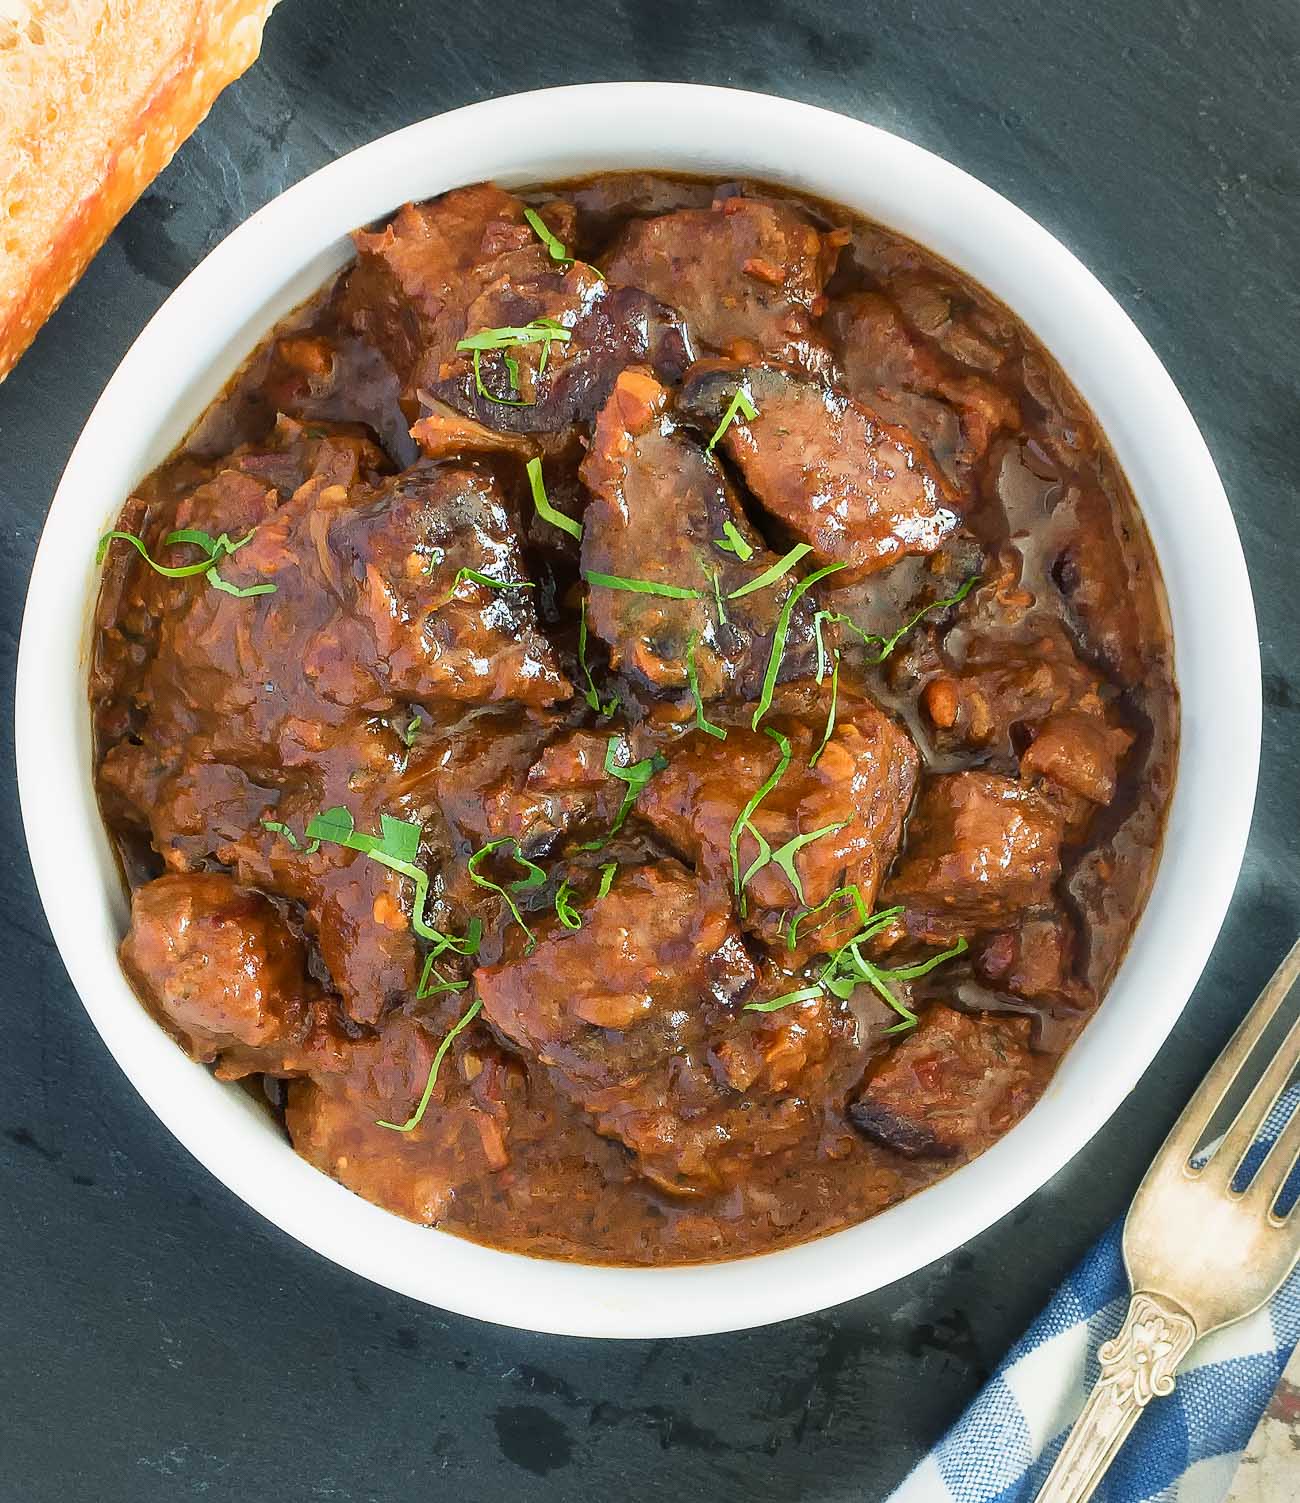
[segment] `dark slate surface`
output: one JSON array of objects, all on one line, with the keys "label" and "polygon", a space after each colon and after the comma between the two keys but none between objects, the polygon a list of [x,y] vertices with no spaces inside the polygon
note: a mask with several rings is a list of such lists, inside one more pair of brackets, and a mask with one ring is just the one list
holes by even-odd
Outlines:
[{"label": "dark slate surface", "polygon": [[[153,1503],[260,1498],[386,1503],[452,1493],[464,1499],[880,1499],[947,1425],[1099,1228],[1120,1213],[1177,1109],[1300,924],[1296,522],[1300,191],[1300,16],[1291,0],[1232,6],[1197,1],[929,0],[922,6],[837,0],[547,0],[518,8],[392,0],[286,0],[272,20],[261,64],[233,89],[127,220],[0,392],[4,684],[8,696],[28,570],[46,505],[77,433],[114,365],[167,292],[235,224],[289,183],[348,148],[429,113],[518,88],[617,77],[699,80],[785,93],[879,123],[941,153],[1015,199],[1084,258],[1134,316],[1186,394],[1221,468],[1248,554],[1260,614],[1266,703],[1262,785],[1250,855],[1211,969],[1137,1097],[1053,1184],[962,1252],[896,1286],[825,1315],[753,1333],[681,1343],[594,1344],[524,1335],[445,1316],[358,1282],[261,1223],[168,1138],[114,1067],[71,992],[34,895],[13,796],[3,801],[6,1037],[0,1053],[0,1267],[0,1501],[11,1503]],[[5,723],[5,774],[12,794],[12,733]]]}]

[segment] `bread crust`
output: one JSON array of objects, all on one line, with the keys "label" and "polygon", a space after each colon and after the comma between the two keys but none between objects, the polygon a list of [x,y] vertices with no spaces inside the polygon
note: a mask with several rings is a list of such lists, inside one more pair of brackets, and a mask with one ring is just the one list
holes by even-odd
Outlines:
[{"label": "bread crust", "polygon": [[[276,0],[152,0],[144,6],[121,0],[19,0],[17,20],[0,19],[0,93],[12,121],[24,111],[13,140],[0,120],[0,199],[0,381],[4,377],[125,213],[202,120],[219,92],[257,59],[265,20]],[[61,121],[54,100],[60,89],[66,95],[74,78],[83,99],[74,119]],[[112,79],[115,108],[99,108],[94,79]],[[66,160],[75,152],[84,162],[74,167]]]}]

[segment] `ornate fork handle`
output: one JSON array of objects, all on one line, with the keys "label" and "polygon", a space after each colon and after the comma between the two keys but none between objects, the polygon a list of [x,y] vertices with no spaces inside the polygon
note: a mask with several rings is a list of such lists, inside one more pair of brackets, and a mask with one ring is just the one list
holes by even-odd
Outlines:
[{"label": "ornate fork handle", "polygon": [[1198,1336],[1195,1324],[1185,1311],[1166,1297],[1148,1290],[1133,1293],[1123,1326],[1115,1338],[1099,1347],[1101,1374],[1037,1498],[1037,1503],[1086,1503],[1128,1434],[1152,1398],[1172,1393],[1176,1370]]}]

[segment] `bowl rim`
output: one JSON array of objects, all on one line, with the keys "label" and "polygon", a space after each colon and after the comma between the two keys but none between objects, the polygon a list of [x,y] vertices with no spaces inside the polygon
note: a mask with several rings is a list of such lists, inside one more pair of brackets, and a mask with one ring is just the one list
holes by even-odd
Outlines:
[{"label": "bowl rim", "polygon": [[[1262,696],[1254,608],[1240,542],[1214,463],[1174,383],[1128,315],[1061,242],[1001,195],[926,149],[857,119],[775,96],[690,84],[602,82],[503,96],[416,122],[334,160],[283,192],[230,233],[160,306],[106,385],[65,467],[36,554],[20,640],[15,707],[19,794],[34,874],[54,940],[89,1016],[119,1065],[160,1120],[209,1171],[261,1215],[315,1251],[381,1285],[450,1311],[539,1333],[627,1338],[697,1335],[744,1329],[810,1313],[879,1288],[945,1255],[1013,1209],[1081,1149],[1134,1087],[1181,1013],[1215,942],[1245,852],[1258,766]],[[1006,302],[1053,354],[1093,410],[1125,470],[1150,532],[1168,589],[1182,707],[1180,767],[1153,889],[1110,993],[1030,1114],[979,1158],[873,1219],[792,1248],[731,1261],[674,1268],[621,1268],[554,1262],[507,1253],[403,1221],[352,1194],[298,1157],[248,1095],[188,1060],[139,1005],[115,962],[125,907],[91,790],[86,658],[97,571],[69,569],[136,482],[172,448],[265,331],[347,259],[345,232],[414,199],[487,177],[516,185],[621,168],[749,175],[827,197],[919,241]],[[1212,569],[1217,591],[1213,620],[1197,608],[1196,589]]]}]

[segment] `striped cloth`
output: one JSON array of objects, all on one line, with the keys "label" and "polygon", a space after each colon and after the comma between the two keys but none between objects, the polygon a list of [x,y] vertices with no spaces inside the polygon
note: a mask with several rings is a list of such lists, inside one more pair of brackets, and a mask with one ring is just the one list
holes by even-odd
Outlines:
[{"label": "striped cloth", "polygon": [[[887,1503],[1032,1503],[1099,1374],[1098,1348],[1118,1333],[1128,1305],[1129,1287],[1121,1252],[1122,1225],[1116,1223],[1087,1254],[954,1427],[890,1497]],[[1241,1455],[1300,1337],[1300,1271],[1298,1267],[1274,1298],[1256,1314],[1197,1343],[1179,1374],[1173,1395],[1154,1399],[1119,1453],[1095,1496],[1099,1503],[1223,1503]],[[1293,1086],[1247,1161],[1238,1183],[1248,1181],[1269,1140],[1285,1122],[1300,1093]],[[1295,1197],[1298,1176],[1291,1179],[1280,1205],[1284,1209]],[[1295,1498],[1300,1499],[1300,1470],[1297,1466]]]}]

